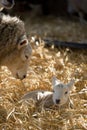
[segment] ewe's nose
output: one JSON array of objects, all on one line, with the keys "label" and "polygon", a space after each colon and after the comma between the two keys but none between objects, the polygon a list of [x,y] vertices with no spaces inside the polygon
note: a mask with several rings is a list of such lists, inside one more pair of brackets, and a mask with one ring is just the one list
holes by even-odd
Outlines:
[{"label": "ewe's nose", "polygon": [[19,77],[19,79],[24,80],[22,79],[26,78],[26,75],[21,76],[23,77]]},{"label": "ewe's nose", "polygon": [[16,75],[16,78],[23,80],[25,77],[26,79],[26,75],[20,76],[19,74],[18,76],[18,72]]},{"label": "ewe's nose", "polygon": [[23,75],[23,79],[26,78],[26,75]]},{"label": "ewe's nose", "polygon": [[56,104],[59,104],[60,103],[60,99],[56,99]]}]

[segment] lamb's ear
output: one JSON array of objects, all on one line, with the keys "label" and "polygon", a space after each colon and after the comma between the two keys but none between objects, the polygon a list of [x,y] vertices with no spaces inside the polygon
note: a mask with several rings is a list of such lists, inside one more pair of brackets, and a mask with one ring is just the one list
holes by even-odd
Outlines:
[{"label": "lamb's ear", "polygon": [[19,50],[23,47],[27,45],[28,43],[27,37],[25,35],[21,37],[18,41],[18,48]]},{"label": "lamb's ear", "polygon": [[59,84],[60,84],[60,80],[58,80],[54,75],[52,78],[52,85],[55,86]]},{"label": "lamb's ear", "polygon": [[67,88],[68,86],[69,90],[72,90],[73,84],[74,86],[75,80],[73,78],[67,85]]}]

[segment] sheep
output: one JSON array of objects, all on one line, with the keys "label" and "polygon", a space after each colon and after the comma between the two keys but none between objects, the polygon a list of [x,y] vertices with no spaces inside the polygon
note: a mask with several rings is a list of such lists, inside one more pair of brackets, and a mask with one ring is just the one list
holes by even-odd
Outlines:
[{"label": "sheep", "polygon": [[0,0],[0,11],[4,9],[2,8],[11,9],[14,5],[14,0]]},{"label": "sheep", "polygon": [[70,100],[70,92],[74,83],[74,80],[72,80],[67,84],[65,84],[61,82],[60,83],[60,79],[59,81],[56,77],[53,77],[52,80],[53,91],[36,90],[29,92],[22,97],[20,101],[21,102],[27,101],[31,99],[35,100],[38,105],[38,102],[40,106],[42,103],[45,108],[46,108],[50,107],[54,105],[61,106],[67,103],[68,101],[68,103],[72,102]]},{"label": "sheep", "polygon": [[87,14],[87,0],[68,0],[68,11],[69,13],[73,13],[75,10],[79,15],[80,17],[80,21],[83,22],[84,22],[84,14]]},{"label": "sheep", "polygon": [[4,14],[0,16],[0,66],[7,66],[8,68],[12,73],[14,77],[21,79],[25,78],[26,76],[27,71],[28,67],[29,60],[31,56],[32,50],[32,49],[28,41],[28,37],[27,39],[24,23],[24,22],[18,18],[16,17],[12,17],[8,15],[4,15]]}]

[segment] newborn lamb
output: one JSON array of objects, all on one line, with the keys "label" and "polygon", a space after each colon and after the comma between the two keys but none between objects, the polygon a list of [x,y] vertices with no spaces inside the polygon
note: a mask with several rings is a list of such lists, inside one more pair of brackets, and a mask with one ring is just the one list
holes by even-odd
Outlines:
[{"label": "newborn lamb", "polygon": [[61,106],[67,103],[68,102],[70,102],[70,92],[74,83],[74,80],[71,80],[68,84],[64,84],[61,82],[55,77],[53,77],[52,82],[53,87],[53,91],[51,92],[52,91],[48,91],[38,90],[32,91],[26,94],[21,98],[20,102],[28,101],[28,100],[32,99],[36,101],[36,103],[39,103],[37,104],[42,105],[47,108],[52,106],[55,105]]}]

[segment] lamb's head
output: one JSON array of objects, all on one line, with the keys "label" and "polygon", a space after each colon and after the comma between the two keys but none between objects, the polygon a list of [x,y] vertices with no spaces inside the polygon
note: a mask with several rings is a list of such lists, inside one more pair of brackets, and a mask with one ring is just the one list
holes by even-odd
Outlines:
[{"label": "lamb's head", "polygon": [[14,0],[0,0],[0,10],[4,9],[2,8],[11,9],[14,5]]},{"label": "lamb's head", "polygon": [[26,76],[27,71],[29,63],[29,59],[30,59],[32,51],[32,49],[28,41],[28,39],[26,35],[25,29],[24,22],[17,18],[18,17],[3,16],[1,26],[2,24],[0,31],[1,36],[0,39],[1,39],[0,44],[0,59],[1,65],[3,65],[7,66],[12,73],[14,77],[21,79],[25,78]]},{"label": "lamb's head", "polygon": [[53,80],[52,82],[53,86],[53,100],[54,104],[61,105],[65,104],[68,100],[69,98],[70,90],[71,90],[74,83],[74,80],[71,80],[68,84],[64,84],[59,81],[56,77],[53,77],[52,81]]}]

